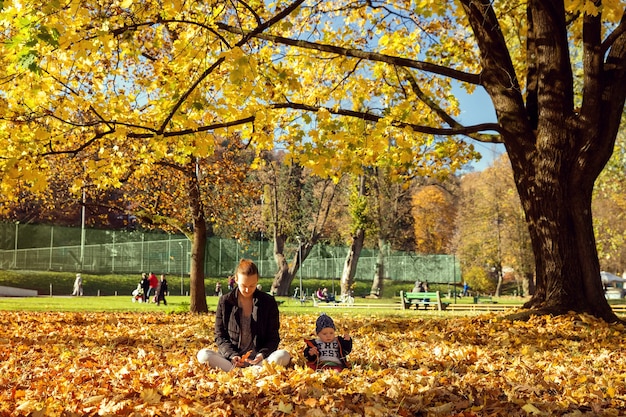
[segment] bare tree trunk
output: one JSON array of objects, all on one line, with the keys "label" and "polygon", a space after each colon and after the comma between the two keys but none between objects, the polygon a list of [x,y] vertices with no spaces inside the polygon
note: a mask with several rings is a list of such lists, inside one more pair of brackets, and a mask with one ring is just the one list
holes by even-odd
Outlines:
[{"label": "bare tree trunk", "polygon": [[275,275],[273,283],[271,289],[272,293],[281,296],[285,296],[289,295],[290,284],[293,280],[293,276],[287,262],[282,254],[277,257],[281,259],[281,262]]},{"label": "bare tree trunk", "polygon": [[207,239],[206,229],[202,227],[202,224],[194,223],[194,231],[191,251],[190,274],[190,312],[195,313],[208,313],[208,308],[206,299],[204,263],[205,265],[205,251]]},{"label": "bare tree trunk", "polygon": [[307,242],[309,241],[300,242],[290,266],[284,254],[284,250],[286,239],[285,237],[275,238],[274,251],[274,258],[278,266],[278,269],[271,287],[271,291],[277,295],[285,296],[290,295],[289,290],[297,273],[305,259],[307,258],[315,243]]},{"label": "bare tree trunk", "polygon": [[[357,266],[359,257],[364,244],[365,236],[365,231],[363,227],[358,227],[353,233],[352,238],[352,242],[346,257],[340,281],[341,295],[349,295],[352,289]],[[358,197],[362,197],[365,193],[365,177],[363,174],[359,179]],[[364,213],[357,213],[356,216],[357,217],[356,221],[360,223],[364,220],[360,217]],[[355,213],[351,213],[354,222]]]},{"label": "bare tree trunk", "polygon": [[349,295],[354,282],[354,278],[359,257],[363,246],[365,235],[365,231],[362,229],[358,229],[352,238],[352,242],[345,260],[340,283],[341,289],[341,295]]},{"label": "bare tree trunk", "polygon": [[499,297],[501,295],[501,291],[503,280],[503,275],[501,266],[496,267],[497,281],[496,289],[494,295],[495,297]]},{"label": "bare tree trunk", "polygon": [[531,295],[530,296],[534,295],[535,291],[535,289],[533,275],[529,273],[530,274],[524,274],[522,278],[522,295],[527,296]]},{"label": "bare tree trunk", "polygon": [[376,268],[372,285],[370,292],[370,297],[381,297],[384,288],[385,266],[384,256],[385,244],[385,240],[382,238],[378,238],[378,248],[379,250],[377,256]]},{"label": "bare tree trunk", "polygon": [[289,276],[289,266],[284,254],[284,250],[286,241],[286,237],[275,232],[274,235],[274,249],[273,254],[277,267],[277,271],[275,274],[274,280],[271,287],[271,292],[283,296],[288,295],[289,288],[288,284],[291,280],[292,277]]}]

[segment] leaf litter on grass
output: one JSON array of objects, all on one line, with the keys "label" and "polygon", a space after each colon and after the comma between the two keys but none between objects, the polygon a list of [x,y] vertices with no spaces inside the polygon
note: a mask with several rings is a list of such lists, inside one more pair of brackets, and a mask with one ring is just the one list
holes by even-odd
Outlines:
[{"label": "leaf litter on grass", "polygon": [[261,368],[245,368],[222,373],[197,363],[195,353],[202,347],[216,348],[212,341],[214,316],[152,313],[56,313],[0,312],[3,328],[0,338],[0,416],[97,416],[419,416],[614,416],[626,414],[626,334],[623,324],[611,325],[586,315],[573,314],[557,317],[535,317],[526,322],[509,322],[498,314],[448,318],[391,318],[341,313],[334,317],[340,335],[349,329],[355,344],[349,358],[354,368],[338,373],[333,371],[315,372],[305,366],[302,337],[312,337],[315,315],[281,316],[281,348],[287,349],[295,359],[288,368],[266,364]]}]

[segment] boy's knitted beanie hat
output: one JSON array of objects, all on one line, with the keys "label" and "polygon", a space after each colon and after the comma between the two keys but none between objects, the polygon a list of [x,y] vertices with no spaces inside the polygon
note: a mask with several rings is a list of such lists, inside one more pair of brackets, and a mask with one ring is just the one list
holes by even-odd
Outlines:
[{"label": "boy's knitted beanie hat", "polygon": [[325,328],[331,328],[336,330],[336,328],[332,318],[323,312],[318,318],[316,322],[316,334],[318,334]]}]

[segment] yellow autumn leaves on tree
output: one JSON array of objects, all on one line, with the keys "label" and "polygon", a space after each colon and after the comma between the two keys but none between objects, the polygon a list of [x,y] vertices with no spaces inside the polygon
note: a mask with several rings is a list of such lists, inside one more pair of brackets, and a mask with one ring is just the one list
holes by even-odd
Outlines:
[{"label": "yellow autumn leaves on tree", "polygon": [[282,347],[291,352],[295,362],[288,368],[265,366],[259,370],[239,369],[231,373],[212,370],[195,362],[196,350],[213,345],[213,316],[119,313],[54,313],[0,312],[4,325],[0,340],[0,415],[77,416],[81,415],[272,416],[465,416],[618,415],[626,411],[626,388],[625,333],[622,325],[610,325],[585,315],[534,318],[527,322],[509,322],[496,315],[446,318],[379,317],[343,312],[332,313],[339,331],[351,330],[355,348],[349,356],[354,368],[340,373],[310,371],[304,364],[302,338],[312,335],[316,315],[281,316]]},{"label": "yellow autumn leaves on tree", "polygon": [[[359,172],[365,166],[402,165],[404,170],[416,167],[434,147],[432,141],[393,123],[437,123],[438,118],[409,89],[399,94],[394,86],[404,76],[387,65],[324,52],[314,53],[250,35],[287,36],[320,31],[324,43],[339,47],[377,41],[394,53],[416,59],[423,52],[416,46],[426,35],[420,31],[407,31],[410,43],[395,30],[379,32],[372,24],[384,18],[384,12],[374,9],[369,17],[361,7],[338,8],[334,3],[310,5],[300,1],[265,4],[261,2],[205,3],[172,1],[140,4],[124,1],[27,4],[7,0],[2,3],[0,22],[5,75],[0,111],[5,117],[0,132],[6,145],[0,157],[4,195],[11,196],[19,181],[36,190],[45,189],[47,170],[37,162],[44,156],[57,155],[99,159],[95,179],[102,188],[114,188],[131,175],[142,176],[132,168],[138,164],[150,165],[207,156],[213,148],[205,139],[196,140],[199,131],[216,141],[237,134],[257,150],[283,148],[316,169],[318,175],[336,178],[345,172]],[[476,156],[472,146],[445,147],[461,164]],[[418,80],[423,91],[432,88],[443,95],[450,83],[422,76]],[[341,108],[363,114],[378,113],[377,120],[351,122]],[[432,1],[420,3],[420,8],[441,15],[445,6]],[[315,27],[315,21],[344,20],[345,27]],[[424,163],[425,175],[437,168],[445,169],[445,162]],[[458,107],[453,99],[445,99],[441,102],[454,114]],[[78,175],[71,189],[80,189],[86,181]],[[370,74],[381,79],[372,83]]]}]

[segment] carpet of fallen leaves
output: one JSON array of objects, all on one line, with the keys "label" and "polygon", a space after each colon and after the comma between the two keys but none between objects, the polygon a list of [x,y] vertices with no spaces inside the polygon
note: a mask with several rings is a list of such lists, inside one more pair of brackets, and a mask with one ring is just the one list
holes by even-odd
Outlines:
[{"label": "carpet of fallen leaves", "polygon": [[108,416],[436,416],[610,416],[626,414],[626,333],[623,325],[610,325],[588,316],[575,314],[559,317],[536,317],[527,322],[508,322],[496,314],[462,318],[379,318],[343,312],[333,315],[340,333],[350,328],[355,344],[350,357],[354,369],[338,373],[333,371],[313,372],[304,366],[302,337],[311,335],[316,316],[282,316],[282,346],[294,355],[294,364],[287,368],[267,366],[259,369],[238,369],[230,373],[212,370],[196,362],[197,349],[213,346],[213,316],[153,313],[47,313],[1,312],[2,332],[0,336],[0,416]]}]

